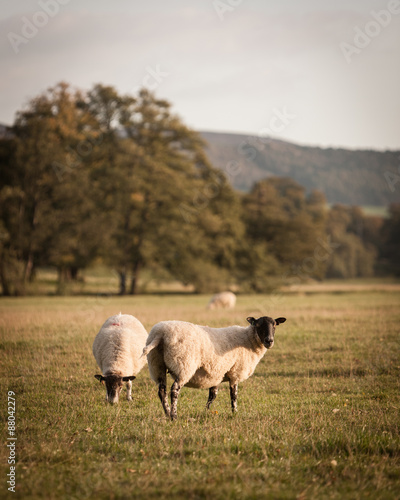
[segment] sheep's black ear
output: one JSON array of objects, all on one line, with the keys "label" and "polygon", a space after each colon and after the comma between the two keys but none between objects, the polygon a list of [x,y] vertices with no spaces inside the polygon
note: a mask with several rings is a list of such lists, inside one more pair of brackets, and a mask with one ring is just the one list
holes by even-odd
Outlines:
[{"label": "sheep's black ear", "polygon": [[100,383],[104,381],[106,379],[101,375],[95,375],[94,377],[98,380],[99,380]]},{"label": "sheep's black ear", "polygon": [[275,319],[276,325],[278,325],[285,322],[286,320],[286,318],[282,317],[278,317],[280,318]]},{"label": "sheep's black ear", "polygon": [[131,376],[126,376],[121,379],[125,382],[132,380],[133,380],[137,377],[133,375]]},{"label": "sheep's black ear", "polygon": [[249,325],[255,326],[257,320],[253,317],[249,317],[245,319],[251,324]]}]

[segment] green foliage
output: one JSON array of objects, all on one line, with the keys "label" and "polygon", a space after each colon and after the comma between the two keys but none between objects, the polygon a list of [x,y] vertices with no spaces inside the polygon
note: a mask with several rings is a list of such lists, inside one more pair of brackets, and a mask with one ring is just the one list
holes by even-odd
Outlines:
[{"label": "green foliage", "polygon": [[[78,280],[80,271],[99,261],[118,272],[120,294],[136,294],[143,283],[142,274],[167,277],[192,286],[196,292],[214,292],[232,287],[244,291],[267,292],[287,282],[292,283],[312,278],[372,276],[377,268],[398,272],[395,262],[398,219],[394,212],[382,229],[382,218],[367,217],[356,207],[335,206],[327,211],[324,194],[314,190],[307,194],[305,188],[293,179],[272,177],[257,182],[249,193],[244,195],[234,190],[223,173],[210,164],[201,136],[187,127],[171,112],[171,104],[143,88],[136,96],[120,95],[115,88],[98,84],[86,92],[74,90],[66,83],[60,83],[32,100],[17,115],[12,134],[0,140],[0,279],[3,295],[25,294],[26,283],[34,280],[37,267],[52,266],[58,270],[58,294],[69,293],[71,280]],[[378,243],[381,239],[381,261],[377,266]]]},{"label": "green foliage", "polygon": [[335,205],[329,212],[327,227],[328,233],[334,242],[337,248],[332,254],[329,260],[326,275],[331,278],[348,278],[373,276],[375,267],[377,254],[376,243],[379,237],[380,222],[377,223],[376,218],[366,217],[358,207],[347,207],[340,205]]},{"label": "green foliage", "polygon": [[[142,268],[152,268],[156,273],[159,268],[167,269],[172,276],[193,284],[198,291],[212,290],[226,272],[232,264],[232,246],[239,230],[234,223],[233,218],[236,196],[220,172],[211,167],[203,151],[204,145],[196,133],[190,130],[171,112],[169,102],[157,99],[148,91],[142,90],[134,101],[126,97],[118,99],[114,90],[97,85],[89,96],[88,108],[106,131],[107,137],[99,147],[98,179],[103,175],[101,185],[104,190],[103,198],[108,197],[110,205],[110,229],[108,246],[104,248],[106,261],[116,267],[121,278],[120,293],[127,292],[127,274],[131,275],[130,293],[136,293],[139,275]],[[205,268],[211,269],[215,279],[210,282],[204,275]],[[196,204],[201,196],[201,204]]]},{"label": "green foliage", "polygon": [[72,92],[66,84],[62,83],[29,102],[29,106],[26,110],[19,112],[14,126],[13,151],[8,167],[8,185],[2,191],[2,216],[9,234],[8,242],[4,250],[7,254],[16,256],[21,270],[18,280],[23,284],[32,278],[35,267],[42,264],[53,265],[58,268],[62,277],[66,269],[85,267],[92,259],[99,241],[95,233],[91,228],[96,225],[97,213],[88,193],[89,189],[89,180],[87,174],[76,157],[76,152],[84,144],[95,136],[90,116],[78,107],[81,96],[80,92]]},{"label": "green foliage", "polygon": [[382,239],[380,247],[381,254],[385,271],[389,274],[395,274],[396,276],[400,276],[400,265],[399,261],[400,249],[400,204],[392,204],[390,207],[390,216],[384,223],[382,230]]},{"label": "green foliage", "polygon": [[[21,287],[32,276],[36,265],[55,265],[59,271],[59,294],[65,290],[65,280],[74,276],[99,256],[118,271],[120,278],[120,293],[137,292],[139,274],[142,269],[167,270],[171,275],[194,284],[197,290],[208,290],[221,285],[220,281],[234,265],[235,243],[243,231],[241,223],[237,223],[239,202],[236,195],[222,174],[210,165],[204,153],[204,145],[197,134],[189,129],[172,113],[168,102],[158,99],[147,90],[142,90],[137,97],[121,96],[111,87],[96,85],[89,93],[72,92],[67,84],[60,84],[30,102],[27,110],[19,113],[14,128],[15,138],[2,149],[6,170],[1,198],[2,218],[5,229],[2,245],[2,269],[10,268],[15,259],[19,264]],[[13,273],[4,271],[1,275],[4,294],[10,293]],[[213,280],[204,279],[204,265],[212,270]],[[128,289],[128,275],[132,278]]]},{"label": "green foliage", "polygon": [[246,239],[239,248],[237,256],[237,266],[236,273],[241,291],[249,293],[251,292],[260,293],[267,293],[271,292],[282,285],[282,277],[285,269],[282,265],[271,252],[266,242],[257,242]]},{"label": "green foliage", "polygon": [[[293,180],[285,178],[269,178],[256,184],[250,193],[243,198],[244,210],[244,216],[249,240],[256,245],[252,249],[251,260],[256,263],[250,273],[251,278],[254,282],[253,291],[268,291],[272,285],[268,277],[280,275],[287,275],[291,267],[300,266],[308,257],[313,256],[319,240],[325,236],[325,199],[321,193],[313,192],[308,198],[305,193],[305,189]],[[312,271],[306,277],[322,277],[324,273],[324,261],[316,261]]]},{"label": "green foliage", "polygon": [[[0,282],[2,286],[4,295],[22,295],[24,292],[24,287],[22,279],[23,273],[23,264],[18,258],[15,247],[10,244],[10,234],[4,225],[3,221],[0,221]],[[7,200],[6,194],[3,190],[2,194],[3,198],[1,201],[2,206]]]}]

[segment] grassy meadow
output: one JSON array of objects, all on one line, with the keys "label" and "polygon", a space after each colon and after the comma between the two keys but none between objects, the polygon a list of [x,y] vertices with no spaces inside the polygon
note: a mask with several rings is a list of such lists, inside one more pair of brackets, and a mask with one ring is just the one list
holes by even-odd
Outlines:
[{"label": "grassy meadow", "polygon": [[[399,499],[400,492],[400,290],[321,292],[264,296],[240,296],[234,311],[206,311],[207,296],[195,295],[151,295],[125,298],[97,296],[0,298],[0,351],[2,432],[0,497],[20,499],[224,499]],[[120,311],[137,316],[149,330],[158,320],[179,319],[216,327],[237,324],[245,325],[246,316],[286,316],[288,321],[277,328],[275,346],[265,356],[250,379],[239,385],[238,414],[231,416],[228,385],[224,383],[210,411],[205,410],[208,392],[186,388],[181,391],[178,406],[178,422],[166,421],[157,394],[157,389],[145,368],[133,383],[132,402],[126,402],[124,388],[119,405],[104,404],[105,390],[93,377],[99,371],[91,351],[93,339],[105,318]],[[7,393],[10,389],[16,393],[16,493],[7,492]]]}]

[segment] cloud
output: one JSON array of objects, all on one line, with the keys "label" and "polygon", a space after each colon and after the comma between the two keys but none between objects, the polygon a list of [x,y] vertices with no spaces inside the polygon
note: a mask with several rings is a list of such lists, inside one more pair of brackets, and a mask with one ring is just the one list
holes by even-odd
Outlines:
[{"label": "cloud", "polygon": [[[373,126],[368,130],[357,121],[362,107],[369,108],[371,96],[380,95],[381,110],[390,110],[394,107],[385,89],[385,80],[399,82],[399,67],[392,61],[399,60],[399,18],[394,20],[351,65],[347,65],[339,46],[342,41],[351,41],[355,26],[367,23],[375,3],[338,0],[334,7],[308,0],[299,4],[288,0],[268,6],[262,0],[245,0],[221,22],[211,2],[190,2],[175,0],[168,3],[151,0],[141,3],[122,0],[116,3],[89,0],[83,3],[69,3],[15,54],[6,36],[0,38],[3,78],[0,84],[0,121],[10,122],[14,113],[28,96],[32,97],[58,81],[63,80],[85,89],[98,82],[114,85],[122,92],[132,92],[158,70],[164,75],[159,81],[153,80],[157,94],[170,100],[175,110],[191,126],[206,129],[256,132],[264,126],[274,107],[288,105],[300,118],[286,131],[296,142],[350,144],[382,144],[384,132],[399,126],[398,118],[390,118],[375,134],[380,143],[374,141]],[[9,16],[0,22],[2,33],[21,30],[22,16],[32,19],[38,4],[32,1],[17,4],[30,7],[13,13],[7,5]],[[345,110],[350,118],[339,123],[339,109]]]}]

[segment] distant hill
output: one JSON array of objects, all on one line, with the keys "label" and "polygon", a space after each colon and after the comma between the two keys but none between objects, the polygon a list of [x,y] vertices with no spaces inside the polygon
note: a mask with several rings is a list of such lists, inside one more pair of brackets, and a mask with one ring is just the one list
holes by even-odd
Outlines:
[{"label": "distant hill", "polygon": [[214,166],[237,175],[228,175],[235,188],[244,191],[249,191],[254,183],[269,176],[283,176],[292,178],[309,190],[317,189],[325,193],[328,203],[341,203],[351,205],[386,206],[392,202],[400,202],[400,182],[392,192],[385,177],[385,172],[390,172],[394,175],[399,175],[400,167],[400,151],[350,150],[302,146],[275,139],[265,139],[261,142],[260,137],[226,133],[200,132],[208,145],[207,152],[210,160]]},{"label": "distant hill", "polygon": [[[389,172],[394,176],[400,176],[400,151],[350,150],[302,146],[292,143],[270,138],[261,140],[255,136],[226,133],[200,132],[207,144],[207,154],[212,164],[231,175],[227,175],[235,188],[242,191],[249,191],[255,182],[270,176],[291,177],[310,191],[316,188],[324,193],[329,203],[339,203],[372,207],[385,207],[392,202],[400,202],[400,182],[391,190],[385,177],[385,172]],[[12,138],[12,128],[0,123],[0,139]]]}]

